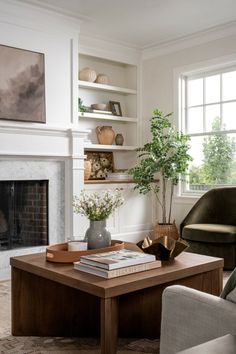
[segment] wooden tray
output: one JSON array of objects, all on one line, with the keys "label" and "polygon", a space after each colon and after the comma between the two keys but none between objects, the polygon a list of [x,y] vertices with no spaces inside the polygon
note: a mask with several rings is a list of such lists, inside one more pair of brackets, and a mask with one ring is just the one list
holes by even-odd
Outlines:
[{"label": "wooden tray", "polygon": [[90,254],[106,252],[112,251],[116,251],[120,250],[124,248],[124,242],[119,240],[112,240],[111,242],[111,246],[103,248],[87,250],[83,251],[68,251],[68,243],[55,244],[47,247],[46,252],[46,257],[47,261],[61,263],[72,263],[78,261],[79,261],[81,256]]}]

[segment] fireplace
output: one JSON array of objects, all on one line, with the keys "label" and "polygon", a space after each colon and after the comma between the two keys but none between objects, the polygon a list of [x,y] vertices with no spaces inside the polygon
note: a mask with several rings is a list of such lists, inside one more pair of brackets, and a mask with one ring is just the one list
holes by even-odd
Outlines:
[{"label": "fireplace", "polygon": [[37,246],[48,245],[48,180],[25,180],[23,181],[0,181],[0,250],[4,250]]}]

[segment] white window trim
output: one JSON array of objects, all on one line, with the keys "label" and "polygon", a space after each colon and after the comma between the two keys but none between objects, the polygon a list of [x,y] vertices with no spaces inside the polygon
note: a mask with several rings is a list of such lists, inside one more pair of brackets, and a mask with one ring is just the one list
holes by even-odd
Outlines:
[{"label": "white window trim", "polygon": [[[213,74],[218,72],[222,69],[224,71],[231,71],[232,67],[236,65],[236,53],[233,54],[216,58],[187,65],[175,68],[173,71],[173,96],[174,100],[173,104],[174,110],[174,120],[176,128],[179,130],[185,131],[185,121],[181,118],[185,116],[180,112],[183,106],[181,100],[183,96],[184,92],[182,76],[191,76],[196,77],[202,75],[202,72]],[[186,199],[190,202],[191,200],[195,200],[201,197],[202,193],[196,194],[198,193],[184,192],[182,187],[183,183],[180,182],[175,190],[175,194],[174,197],[175,201],[180,200]]]}]

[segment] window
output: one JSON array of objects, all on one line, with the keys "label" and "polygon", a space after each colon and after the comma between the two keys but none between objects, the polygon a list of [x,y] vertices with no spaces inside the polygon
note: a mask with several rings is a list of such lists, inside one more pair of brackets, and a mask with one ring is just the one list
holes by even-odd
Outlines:
[{"label": "window", "polygon": [[201,193],[214,187],[221,186],[236,185],[236,162],[235,155],[236,133],[236,67],[231,69],[204,73],[196,75],[183,75],[181,80],[182,122],[182,130],[186,133],[190,135],[191,139],[190,145],[191,145],[190,153],[193,159],[190,165],[188,180],[183,184],[182,191],[185,193]]}]

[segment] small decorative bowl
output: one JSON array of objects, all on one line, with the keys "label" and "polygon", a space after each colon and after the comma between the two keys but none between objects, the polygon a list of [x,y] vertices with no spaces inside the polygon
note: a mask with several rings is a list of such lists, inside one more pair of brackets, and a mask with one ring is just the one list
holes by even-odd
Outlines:
[{"label": "small decorative bowl", "polygon": [[103,84],[107,84],[109,83],[109,79],[107,75],[105,74],[98,74],[95,82],[98,83]]},{"label": "small decorative bowl", "polygon": [[106,110],[107,106],[105,103],[98,103],[94,104],[91,104],[91,108],[93,109],[100,110]]},{"label": "small decorative bowl", "polygon": [[167,236],[162,236],[157,239],[153,240],[151,240],[148,236],[144,239],[136,244],[143,250],[143,252],[155,255],[157,260],[166,261],[171,261],[186,249],[189,247],[188,243],[185,241],[181,239],[175,240],[171,237]]}]

